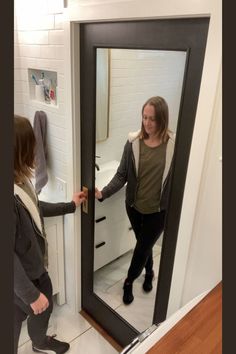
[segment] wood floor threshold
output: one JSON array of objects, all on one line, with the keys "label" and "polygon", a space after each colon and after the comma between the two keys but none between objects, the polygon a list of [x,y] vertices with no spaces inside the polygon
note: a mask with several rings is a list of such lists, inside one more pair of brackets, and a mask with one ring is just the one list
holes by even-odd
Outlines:
[{"label": "wood floor threshold", "polygon": [[[191,310],[167,333],[150,349],[145,354],[222,354],[222,282],[221,282]],[[83,310],[79,312],[91,325],[94,328],[120,353],[123,349],[94,319]]]},{"label": "wood floor threshold", "polygon": [[190,311],[167,333],[146,353],[148,354],[222,354],[222,283],[220,283],[205,297]]},{"label": "wood floor threshold", "polygon": [[89,314],[88,314],[83,310],[81,310],[80,313],[90,324],[90,325],[98,331],[104,338],[107,341],[119,352],[120,352],[124,349],[105,331]]}]

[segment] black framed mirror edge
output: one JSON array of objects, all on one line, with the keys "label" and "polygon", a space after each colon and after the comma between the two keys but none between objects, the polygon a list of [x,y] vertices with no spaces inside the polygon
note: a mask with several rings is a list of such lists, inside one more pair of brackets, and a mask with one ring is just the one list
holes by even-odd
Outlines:
[{"label": "black framed mirror edge", "polygon": [[[83,48],[81,51],[81,86],[85,90],[81,90],[81,151],[82,185],[87,184],[90,190],[89,197],[91,200],[89,211],[89,215],[82,215],[82,224],[81,228],[82,232],[82,307],[116,339],[121,345],[125,345],[133,339],[138,333],[131,325],[114,313],[111,308],[95,295],[92,290],[93,262],[87,263],[88,259],[84,255],[93,253],[93,239],[90,239],[90,246],[85,240],[83,236],[85,232],[88,236],[88,228],[91,236],[94,230],[93,220],[94,218],[94,199],[92,195],[94,188],[94,182],[95,172],[93,168],[95,160],[95,130],[91,129],[91,123],[95,126],[94,108],[90,107],[89,114],[84,113],[88,109],[86,96],[89,92],[95,94],[95,87],[94,82],[96,75],[94,54],[91,54],[95,47],[117,47],[109,40],[105,43],[97,40],[91,39],[88,45],[87,38],[85,45],[84,31],[85,27],[104,24],[99,22],[82,24],[81,37],[81,44]],[[158,282],[158,287],[156,296],[155,309],[153,319],[154,323],[161,322],[165,318],[168,302],[173,265],[178,231],[174,236],[170,245],[167,241],[167,236],[163,240],[163,248],[170,252],[171,246],[171,261],[168,267],[168,275],[164,280],[162,274]],[[195,108],[192,112],[192,117],[191,124],[187,124],[189,138],[186,145],[189,149],[185,150],[185,175],[180,177],[181,184],[184,188],[191,142],[201,78],[208,29],[209,17],[191,19],[198,22],[204,20],[201,36],[199,37],[201,49],[201,57],[200,66],[196,71],[199,76],[195,83],[195,91],[190,93],[194,96],[194,104]],[[183,194],[176,194],[176,188],[172,188],[169,203],[171,209],[168,214],[174,213],[177,218],[179,224]],[[186,77],[184,82],[185,86],[182,91],[181,108],[179,114],[182,118],[187,89],[189,79],[188,75],[193,68],[189,67],[193,58],[193,54],[191,52],[186,69]],[[83,129],[87,129],[88,121],[84,120],[89,116],[90,118],[90,136],[92,140],[90,146],[86,146],[86,158],[85,158],[83,146]],[[179,133],[184,129],[181,126],[183,120],[179,119],[177,133],[176,147],[178,146],[180,139]],[[160,269],[166,266],[166,259],[162,251]],[[134,49],[138,47],[127,43],[124,45],[120,43],[120,47]],[[126,24],[132,24],[134,21],[119,21],[119,25]],[[174,232],[169,226],[167,217],[167,227],[166,234]],[[157,49],[156,45],[151,47],[143,45],[142,49]],[[155,20],[142,20],[138,23],[147,24]],[[89,156],[91,163],[89,169],[85,162]],[[187,49],[191,51],[191,46],[183,45],[178,46]],[[175,164],[177,164],[180,157],[175,153]],[[166,291],[161,291],[161,283],[165,285]],[[186,19],[178,19],[177,22],[186,23]],[[88,71],[88,65],[93,65],[93,69],[89,72]],[[176,172],[173,176],[173,181],[178,180]],[[166,20],[156,20],[154,21],[163,24]],[[102,322],[99,313],[102,311],[104,313]],[[160,311],[160,303],[162,304],[164,310]],[[87,70],[84,70],[85,61],[87,65]],[[113,21],[105,24],[114,25]],[[179,213],[175,210],[177,205],[179,209]],[[103,321],[106,313],[107,320]],[[174,20],[167,20],[168,23]],[[89,59],[86,57],[89,52]],[[193,86],[191,82],[190,88]],[[179,146],[183,150],[183,146]]]},{"label": "black framed mirror edge", "polygon": [[[174,164],[172,180],[182,189],[182,195],[177,196],[178,187],[174,188],[172,183],[169,199],[168,213],[171,212],[175,205],[177,206],[175,212],[176,221],[175,230],[173,230],[173,225],[169,222],[167,214],[167,222],[165,228],[164,234],[169,234],[176,236],[171,238],[163,237],[163,250],[160,262],[158,285],[163,282],[162,291],[160,291],[160,286],[157,287],[157,291],[155,303],[155,309],[153,317],[153,323],[159,323],[165,320],[167,312],[170,292],[171,288],[171,282],[175,256],[179,225],[182,209],[182,203],[183,199],[185,182],[186,178],[192,139],[200,87],[204,58],[209,22],[210,18],[208,17],[205,24],[205,33],[203,32],[199,34],[199,42],[202,43],[201,53],[200,54],[197,61],[195,55],[195,63],[193,63],[192,57],[190,62],[191,48],[189,50],[189,55],[187,59],[189,63],[186,66],[187,72],[185,72],[185,77],[189,79],[184,81],[184,85],[182,93],[179,115],[183,119],[178,119],[178,127],[176,137],[175,151],[173,160]],[[193,66],[198,64],[198,70],[194,71],[199,74],[195,84],[195,95],[192,96],[193,103],[194,101],[192,115],[190,115],[188,122],[189,124],[182,128],[183,123],[187,122],[187,119],[183,117],[184,91],[187,91],[191,80],[188,76],[190,71],[194,72],[189,66]],[[181,178],[179,171],[177,179],[177,170],[176,166],[180,166],[181,154],[184,152],[185,158],[185,168],[182,172],[182,176]],[[180,146],[180,142],[185,141],[185,148]],[[161,271],[165,269],[165,279],[162,279],[164,272]],[[183,139],[183,133],[187,139]],[[168,286],[165,285],[168,278]],[[169,245],[166,244],[169,239]],[[161,302],[162,306],[158,306]],[[166,247],[169,250],[166,252]]]},{"label": "black framed mirror edge", "polygon": [[[176,237],[175,242],[173,245],[172,260],[171,262],[168,262],[167,268],[163,268],[167,266],[166,265],[165,258],[163,257],[164,251],[160,260],[158,281],[157,288],[153,317],[153,323],[158,324],[164,321],[166,317],[167,312],[170,288],[165,288],[166,292],[160,291],[160,287],[159,285],[162,281],[161,274],[161,270],[164,269],[169,269],[169,284],[172,278],[172,273],[174,262],[175,251],[176,249],[177,237]],[[183,83],[180,102],[176,135],[175,149],[173,159],[173,171],[177,170],[176,169],[176,157],[175,159],[176,146],[178,146],[178,140],[179,134],[178,134],[180,127],[180,123],[182,114],[182,110],[184,98],[184,94],[186,87],[186,82],[190,53],[190,47],[186,52],[186,59],[184,73]],[[164,231],[162,245],[162,250],[164,250],[166,246],[166,225],[168,218],[169,209],[171,197],[172,189],[171,187],[169,198],[166,216],[165,221]],[[178,222],[176,225],[176,235],[177,236],[179,227],[180,216],[182,207],[183,194],[182,192],[181,199],[181,206],[178,214]],[[157,303],[162,303],[162,307],[160,308]],[[184,183],[185,185],[185,178]]]}]

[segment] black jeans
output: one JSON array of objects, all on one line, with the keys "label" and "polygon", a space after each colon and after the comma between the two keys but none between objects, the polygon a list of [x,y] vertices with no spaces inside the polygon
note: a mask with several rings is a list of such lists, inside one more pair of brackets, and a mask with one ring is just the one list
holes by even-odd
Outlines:
[{"label": "black jeans", "polygon": [[34,344],[39,345],[44,342],[48,326],[49,319],[52,312],[53,307],[52,294],[52,285],[51,280],[47,273],[45,273],[38,279],[32,281],[37,288],[46,296],[49,302],[49,306],[45,311],[38,315],[34,315],[33,311],[30,306],[28,306],[21,300],[15,296],[14,311],[14,354],[18,353],[17,352],[18,345],[20,333],[23,321],[27,318],[27,323],[28,333],[30,338]]},{"label": "black jeans", "polygon": [[128,272],[128,280],[132,282],[141,274],[144,267],[147,273],[151,274],[153,266],[153,260],[152,249],[156,242],[160,236],[164,228],[165,211],[158,212],[150,214],[143,214],[139,212],[135,209],[126,203],[126,210],[134,232],[137,242],[133,254],[130,266]]}]

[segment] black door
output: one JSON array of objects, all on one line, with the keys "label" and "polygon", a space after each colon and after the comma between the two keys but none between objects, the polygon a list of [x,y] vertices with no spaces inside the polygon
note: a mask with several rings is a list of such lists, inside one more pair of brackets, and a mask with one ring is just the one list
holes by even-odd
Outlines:
[{"label": "black door", "polygon": [[163,321],[166,317],[178,231],[186,175],[196,112],[209,22],[209,18],[189,18],[187,19],[172,19],[118,22],[84,23],[80,25],[80,73],[81,79],[80,83],[81,97],[81,170],[82,186],[88,187],[88,213],[82,212],[82,308],[88,313],[119,343],[123,346],[127,345],[139,332],[135,329],[108,306],[93,291],[94,223],[94,192],[95,180],[96,98],[96,48],[113,48],[152,49],[182,51],[186,51],[187,57],[177,130],[174,158],[174,169],[167,217],[163,240],[155,308],[152,322],[157,323]]}]

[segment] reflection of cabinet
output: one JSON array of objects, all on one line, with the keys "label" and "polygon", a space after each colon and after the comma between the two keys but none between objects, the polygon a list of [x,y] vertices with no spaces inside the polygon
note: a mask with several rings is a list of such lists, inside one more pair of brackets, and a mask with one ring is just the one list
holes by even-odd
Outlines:
[{"label": "reflection of cabinet", "polygon": [[63,216],[58,216],[54,217],[45,218],[45,229],[47,237],[48,243],[48,257],[49,263],[48,270],[50,277],[52,281],[53,289],[53,295],[57,295],[57,302],[60,306],[65,303],[65,290],[64,267],[64,255],[63,232]]},{"label": "reflection of cabinet", "polygon": [[100,268],[133,248],[135,241],[134,233],[130,229],[130,223],[127,216],[125,208],[125,197],[124,188],[111,197],[102,202],[95,201],[95,230],[94,261],[94,271]]}]

